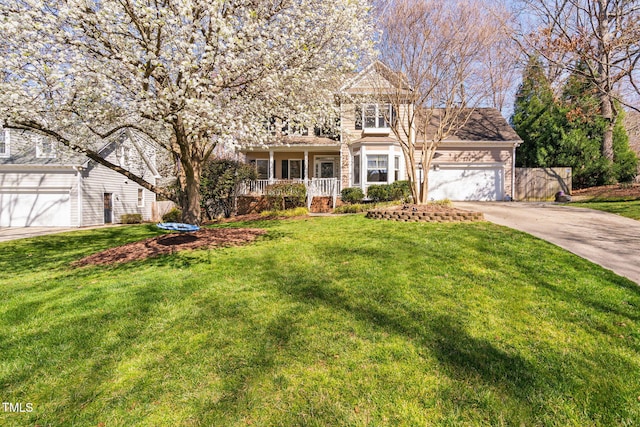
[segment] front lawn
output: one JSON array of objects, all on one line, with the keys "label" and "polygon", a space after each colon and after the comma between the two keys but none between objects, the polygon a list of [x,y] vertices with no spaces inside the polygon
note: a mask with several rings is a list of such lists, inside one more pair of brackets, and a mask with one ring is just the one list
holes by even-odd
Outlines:
[{"label": "front lawn", "polygon": [[32,412],[0,412],[0,425],[157,426],[245,426],[486,425],[629,426],[640,421],[640,289],[631,282],[560,249],[525,234],[487,223],[465,224],[401,223],[369,220],[359,215],[286,221],[263,221],[249,226],[268,228],[268,234],[249,246],[178,253],[118,266],[71,268],[68,263],[106,247],[156,235],[150,226],[135,226],[47,236],[30,240],[0,243],[0,400],[33,406]]},{"label": "front lawn", "polygon": [[593,209],[609,212],[630,218],[640,220],[640,200],[622,201],[613,200],[611,201],[588,201],[571,203],[571,206],[583,207]]}]

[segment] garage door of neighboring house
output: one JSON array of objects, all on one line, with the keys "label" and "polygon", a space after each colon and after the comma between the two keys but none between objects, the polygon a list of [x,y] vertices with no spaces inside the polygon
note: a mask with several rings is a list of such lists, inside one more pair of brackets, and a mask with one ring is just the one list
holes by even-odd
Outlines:
[{"label": "garage door of neighboring house", "polygon": [[4,227],[11,226],[21,227],[24,226],[71,226],[71,205],[69,191],[48,191],[36,190],[28,192],[4,191],[0,189],[0,226]]},{"label": "garage door of neighboring house", "polygon": [[429,189],[428,200],[437,200],[448,199],[454,201],[494,201],[503,200],[504,192],[504,168],[501,166],[469,166],[463,167],[451,165],[452,166],[439,166],[435,171],[433,166],[429,173]]}]

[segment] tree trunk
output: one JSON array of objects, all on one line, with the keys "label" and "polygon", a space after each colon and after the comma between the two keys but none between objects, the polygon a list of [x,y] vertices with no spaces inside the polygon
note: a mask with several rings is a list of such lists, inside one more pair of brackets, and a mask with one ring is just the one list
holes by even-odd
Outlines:
[{"label": "tree trunk", "polygon": [[614,159],[613,138],[615,120],[612,103],[612,101],[606,93],[601,96],[601,104],[602,116],[605,121],[605,127],[603,135],[602,148],[602,155],[612,163]]},{"label": "tree trunk", "polygon": [[182,212],[182,221],[185,223],[199,225],[201,221],[201,214],[200,203],[201,199],[200,190],[200,174],[185,174],[184,186],[182,190],[181,204]]},{"label": "tree trunk", "polygon": [[183,222],[189,224],[199,225],[201,221],[201,199],[200,188],[202,169],[204,160],[200,154],[202,151],[198,142],[188,138],[181,118],[179,115],[173,124],[175,139],[175,144],[180,154],[179,161],[179,170],[180,198]]}]

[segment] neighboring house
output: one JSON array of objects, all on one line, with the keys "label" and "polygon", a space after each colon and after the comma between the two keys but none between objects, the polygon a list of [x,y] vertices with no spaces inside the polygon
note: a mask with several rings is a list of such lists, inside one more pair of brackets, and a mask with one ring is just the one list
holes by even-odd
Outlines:
[{"label": "neighboring house", "polygon": [[[155,200],[155,194],[129,180],[124,176],[57,143],[53,140],[31,132],[0,128],[0,227],[17,226],[56,226],[77,227],[121,222],[122,214],[140,213],[144,220],[150,220],[152,204]],[[155,166],[155,148],[138,134],[123,132],[106,142],[98,151],[102,157],[125,168],[154,185],[159,176]]]},{"label": "neighboring house", "polygon": [[[378,87],[383,76],[373,64],[344,84],[340,91],[340,125],[338,135],[325,135],[321,130],[291,129],[286,124],[275,122],[270,123],[275,140],[265,145],[258,143],[245,144],[241,151],[247,162],[255,165],[259,179],[247,186],[245,194],[261,195],[266,186],[279,180],[299,180],[307,185],[311,196],[334,196],[344,187],[359,187],[365,192],[370,185],[386,183],[407,179],[405,162],[400,145],[385,120],[392,113],[389,105],[376,102],[373,81]],[[498,111],[491,108],[470,109],[470,118],[456,132],[445,139],[438,148],[429,173],[429,199],[496,201],[513,198],[515,149],[522,141]]]}]

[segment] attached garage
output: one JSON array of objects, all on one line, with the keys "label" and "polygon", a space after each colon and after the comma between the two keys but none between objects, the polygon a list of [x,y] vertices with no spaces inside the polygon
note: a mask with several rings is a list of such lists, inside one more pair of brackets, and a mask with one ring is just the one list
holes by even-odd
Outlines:
[{"label": "attached garage", "polygon": [[504,197],[505,169],[503,165],[492,165],[472,164],[468,165],[438,165],[429,172],[429,200],[437,200],[448,199],[454,201],[501,201]]},{"label": "attached garage", "polygon": [[14,191],[0,190],[0,227],[49,226],[71,226],[71,202],[69,190],[51,189],[46,190],[42,189],[28,191],[22,190],[20,192]]}]

